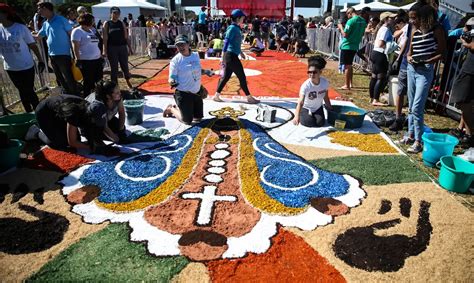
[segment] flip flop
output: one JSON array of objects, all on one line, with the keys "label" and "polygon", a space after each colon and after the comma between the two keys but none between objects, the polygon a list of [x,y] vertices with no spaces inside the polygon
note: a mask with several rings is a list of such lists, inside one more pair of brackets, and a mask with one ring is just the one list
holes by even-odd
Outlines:
[{"label": "flip flop", "polygon": [[372,102],[374,103],[370,103],[374,106],[387,106],[389,105],[381,102]]}]

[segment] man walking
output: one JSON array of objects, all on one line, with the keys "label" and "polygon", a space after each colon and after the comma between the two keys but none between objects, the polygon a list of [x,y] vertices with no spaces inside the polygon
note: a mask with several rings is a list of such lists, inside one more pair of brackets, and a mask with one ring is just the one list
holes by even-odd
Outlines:
[{"label": "man walking", "polygon": [[363,18],[356,14],[355,8],[349,8],[346,13],[346,14],[349,19],[347,22],[343,31],[341,31],[343,38],[340,49],[341,49],[341,62],[344,66],[345,80],[345,85],[339,89],[350,90],[352,86],[353,70],[352,66],[354,57],[359,48],[360,43],[364,34],[367,24],[367,23]]},{"label": "man walking", "polygon": [[46,19],[38,33],[39,37],[46,37],[47,39],[48,53],[50,57],[52,66],[58,82],[67,94],[73,94],[78,95],[77,86],[71,70],[72,63],[71,58],[71,46],[70,37],[72,28],[67,19],[54,13],[53,3],[40,1],[37,6],[39,14]]}]

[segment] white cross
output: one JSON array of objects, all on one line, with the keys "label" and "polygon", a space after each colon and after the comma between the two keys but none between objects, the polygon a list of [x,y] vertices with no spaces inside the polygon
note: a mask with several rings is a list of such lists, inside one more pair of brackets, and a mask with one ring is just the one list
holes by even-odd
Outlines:
[{"label": "white cross", "polygon": [[201,199],[197,220],[197,224],[202,225],[207,225],[211,222],[212,212],[214,206],[214,202],[219,201],[225,201],[234,202],[237,200],[235,196],[229,195],[219,196],[215,194],[217,187],[211,185],[204,187],[204,191],[201,193],[187,193],[182,195],[182,199]]}]

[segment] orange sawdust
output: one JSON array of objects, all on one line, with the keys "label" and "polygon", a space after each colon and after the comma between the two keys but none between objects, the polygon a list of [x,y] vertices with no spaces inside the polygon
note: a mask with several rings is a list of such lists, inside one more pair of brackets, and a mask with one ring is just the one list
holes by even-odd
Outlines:
[{"label": "orange sawdust", "polygon": [[267,50],[261,54],[262,55],[257,57],[255,54],[251,53],[248,53],[257,60],[269,60],[271,61],[276,60],[280,60],[297,61],[300,59],[296,57],[295,57],[288,53],[284,52],[279,52],[272,50]]},{"label": "orange sawdust", "polygon": [[[244,60],[242,62],[244,68],[261,71],[263,74],[254,76],[247,76],[247,81],[249,89],[252,95],[258,96],[275,97],[298,97],[300,86],[307,78],[307,65],[301,62],[289,61],[266,61]],[[175,89],[171,89],[168,83],[169,66],[157,75],[140,86],[140,90],[147,94],[173,94]],[[220,76],[216,75],[212,77],[202,76],[202,83],[212,96],[215,93]],[[202,69],[210,69],[219,70],[219,60],[201,60]],[[242,91],[240,95],[244,95]]]},{"label": "orange sawdust", "polygon": [[331,138],[331,143],[337,143],[346,146],[351,147],[355,147],[362,151],[369,152],[392,153],[397,153],[397,150],[392,146],[379,134],[367,134],[353,133],[341,132],[332,132],[327,135]]},{"label": "orange sawdust", "polygon": [[212,282],[345,282],[344,277],[325,258],[320,255],[301,238],[290,232],[280,229],[278,233],[272,240],[273,243],[268,251],[262,254],[251,254],[244,258],[228,260],[229,259],[211,261],[207,263],[210,277]]},{"label": "orange sawdust", "polygon": [[65,173],[69,172],[83,164],[89,163],[94,161],[94,159],[87,158],[77,154],[56,150],[49,148],[45,148],[38,152],[31,157],[24,161],[24,166],[28,168],[37,169],[49,170],[54,171]]}]

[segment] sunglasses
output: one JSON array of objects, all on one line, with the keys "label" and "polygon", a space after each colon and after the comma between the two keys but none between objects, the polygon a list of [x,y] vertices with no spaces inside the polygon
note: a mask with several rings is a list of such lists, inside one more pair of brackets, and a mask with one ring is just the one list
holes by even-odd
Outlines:
[{"label": "sunglasses", "polygon": [[320,72],[318,71],[309,71],[306,73],[311,74],[316,74]]}]

